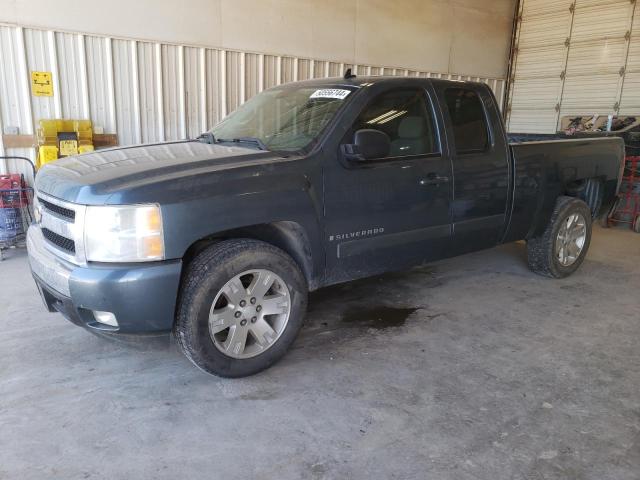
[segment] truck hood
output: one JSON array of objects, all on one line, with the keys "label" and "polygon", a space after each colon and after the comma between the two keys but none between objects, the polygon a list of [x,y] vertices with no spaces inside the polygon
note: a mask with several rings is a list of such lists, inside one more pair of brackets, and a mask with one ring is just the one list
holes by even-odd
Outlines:
[{"label": "truck hood", "polygon": [[107,203],[110,196],[125,189],[162,180],[249,166],[273,163],[285,159],[276,153],[235,146],[212,145],[195,141],[182,141],[102,150],[77,156],[61,159],[42,168],[38,173],[36,179],[36,187],[38,191],[70,202],[84,204],[98,204]]}]

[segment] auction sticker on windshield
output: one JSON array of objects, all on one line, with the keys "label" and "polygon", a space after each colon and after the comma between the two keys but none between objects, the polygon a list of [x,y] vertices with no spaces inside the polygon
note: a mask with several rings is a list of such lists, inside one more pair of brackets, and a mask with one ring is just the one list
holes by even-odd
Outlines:
[{"label": "auction sticker on windshield", "polygon": [[326,98],[343,99],[347,97],[352,91],[345,89],[319,89],[314,92],[309,98]]}]

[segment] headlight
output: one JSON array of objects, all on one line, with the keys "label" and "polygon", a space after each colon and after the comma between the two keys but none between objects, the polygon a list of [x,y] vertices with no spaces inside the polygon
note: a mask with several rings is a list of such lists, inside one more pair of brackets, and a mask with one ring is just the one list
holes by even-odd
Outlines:
[{"label": "headlight", "polygon": [[164,243],[162,227],[162,219],[160,207],[156,205],[134,205],[130,206],[87,206],[85,221],[85,248],[87,261],[106,262],[138,262],[164,260]]},{"label": "headlight", "polygon": [[42,214],[42,208],[38,199],[37,195],[34,195],[33,200],[33,205],[34,221],[37,225],[41,222]]}]

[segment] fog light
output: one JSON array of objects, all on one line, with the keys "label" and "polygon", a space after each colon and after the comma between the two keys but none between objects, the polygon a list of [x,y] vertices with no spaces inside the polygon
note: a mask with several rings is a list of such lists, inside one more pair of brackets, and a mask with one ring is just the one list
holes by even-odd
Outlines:
[{"label": "fog light", "polygon": [[94,316],[97,322],[107,325],[111,326],[118,327],[118,323],[114,314],[110,312],[100,311],[93,311]]}]

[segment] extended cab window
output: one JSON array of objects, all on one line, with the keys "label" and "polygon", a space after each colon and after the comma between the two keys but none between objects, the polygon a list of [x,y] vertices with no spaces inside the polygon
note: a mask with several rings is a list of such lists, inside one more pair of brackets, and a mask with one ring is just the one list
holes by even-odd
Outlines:
[{"label": "extended cab window", "polygon": [[452,124],[455,143],[457,153],[467,153],[483,151],[487,149],[489,143],[489,139],[486,119],[481,101],[476,92],[468,89],[460,88],[450,88],[445,91],[445,98]]},{"label": "extended cab window", "polygon": [[356,121],[351,133],[361,129],[374,129],[379,130],[387,134],[391,141],[390,157],[431,154],[439,152],[439,147],[433,122],[431,106],[424,91],[420,89],[399,89],[382,94],[374,99],[364,110]]}]

